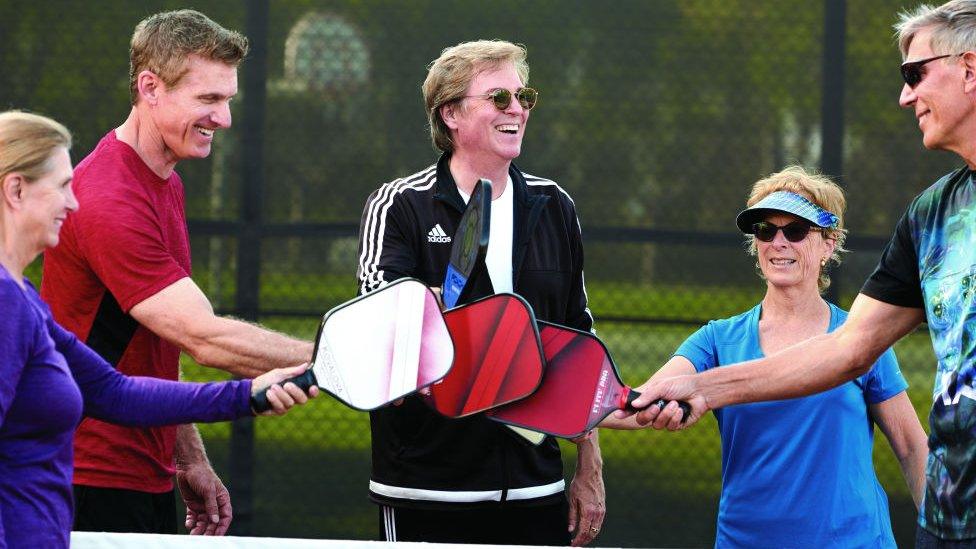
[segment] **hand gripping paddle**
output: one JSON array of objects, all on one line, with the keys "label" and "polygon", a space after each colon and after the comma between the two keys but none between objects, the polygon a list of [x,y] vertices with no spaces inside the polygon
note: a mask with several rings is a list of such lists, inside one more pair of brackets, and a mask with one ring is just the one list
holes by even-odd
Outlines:
[{"label": "hand gripping paddle", "polygon": [[[488,417],[501,422],[564,438],[576,438],[594,428],[613,411],[626,408],[640,395],[623,383],[604,344],[594,334],[539,321],[540,334],[547,363],[544,379],[539,389],[531,396],[514,403],[488,411]],[[685,417],[691,410],[685,402],[679,402]],[[651,405],[663,407],[667,402],[659,400]]]},{"label": "hand gripping paddle", "polygon": [[488,179],[480,179],[476,184],[455,233],[442,291],[445,307],[452,310],[462,298],[467,281],[478,264],[483,262],[486,255],[490,232],[490,215],[492,184]]},{"label": "hand gripping paddle", "polygon": [[[315,384],[352,408],[366,411],[380,407],[441,379],[450,370],[454,356],[453,344],[434,294],[417,279],[401,279],[381,289],[339,305],[325,315],[316,339],[312,365],[305,373],[280,383],[293,382],[305,391]],[[257,413],[270,409],[265,390],[252,397],[252,406]]]},{"label": "hand gripping paddle", "polygon": [[529,396],[539,386],[544,366],[541,346],[533,312],[523,298],[512,294],[496,294],[445,312],[443,316],[455,345],[454,364],[450,372],[442,381],[432,386],[426,402],[447,417],[463,417]]}]

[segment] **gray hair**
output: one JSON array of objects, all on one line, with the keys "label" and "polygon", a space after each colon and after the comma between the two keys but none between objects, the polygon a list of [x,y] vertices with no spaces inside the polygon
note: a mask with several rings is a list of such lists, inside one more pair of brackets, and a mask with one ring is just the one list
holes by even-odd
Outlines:
[{"label": "gray hair", "polygon": [[894,27],[897,33],[898,45],[904,59],[916,34],[926,29],[931,29],[930,44],[933,54],[957,54],[976,49],[976,0],[952,0],[938,7],[923,4],[911,10],[902,11],[899,15],[899,21]]}]

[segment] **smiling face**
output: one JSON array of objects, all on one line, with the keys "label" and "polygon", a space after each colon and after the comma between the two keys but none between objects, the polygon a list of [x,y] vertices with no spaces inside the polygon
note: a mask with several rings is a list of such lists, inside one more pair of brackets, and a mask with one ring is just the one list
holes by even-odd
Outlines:
[{"label": "smiling face", "polygon": [[510,162],[519,156],[523,137],[529,114],[514,97],[506,109],[498,110],[488,95],[492,90],[507,89],[514,95],[516,90],[525,86],[512,63],[505,63],[497,68],[481,71],[474,77],[465,94],[466,98],[441,107],[441,114],[452,135],[455,153],[463,156],[477,157],[490,162]]},{"label": "smiling face", "polygon": [[210,153],[215,130],[231,127],[230,101],[237,94],[237,68],[232,65],[192,55],[187,60],[187,71],[175,86],[167,87],[160,79],[152,108],[152,118],[162,140],[166,158],[173,162],[190,158],[206,158]]},{"label": "smiling face", "polygon": [[[913,109],[923,136],[923,143],[926,148],[962,152],[965,147],[971,146],[973,124],[976,113],[972,99],[966,94],[966,69],[959,56],[954,55],[943,60],[936,60],[925,64],[922,68],[923,79],[913,88],[903,85],[899,103],[903,108]],[[933,52],[930,45],[931,29],[923,29],[913,38],[906,55],[906,61],[914,61],[929,58],[939,54]]]},{"label": "smiling face", "polygon": [[[794,288],[808,289],[818,293],[818,280],[823,259],[830,257],[835,247],[835,240],[825,239],[821,231],[811,230],[801,242],[790,242],[780,229],[770,243],[756,239],[758,264],[768,284],[779,289]],[[776,213],[765,216],[763,220],[781,227],[793,222],[808,223],[799,217],[785,213]]]},{"label": "smiling face", "polygon": [[62,225],[68,214],[78,209],[78,203],[71,188],[72,168],[69,154],[66,148],[59,146],[48,160],[44,175],[35,181],[23,183],[21,189],[23,205],[19,232],[32,243],[32,250],[38,253],[59,243],[59,233]]}]

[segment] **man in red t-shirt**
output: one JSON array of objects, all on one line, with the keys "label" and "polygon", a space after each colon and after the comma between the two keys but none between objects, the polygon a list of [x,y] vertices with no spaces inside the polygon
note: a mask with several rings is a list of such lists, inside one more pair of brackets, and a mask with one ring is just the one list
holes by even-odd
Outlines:
[{"label": "man in red t-shirt", "polygon": [[[174,169],[179,160],[209,156],[215,131],[232,125],[229,102],[237,93],[237,67],[247,51],[247,39],[190,9],[156,14],[139,23],[132,38],[130,61],[131,112],[124,123],[107,134],[75,170],[73,185],[81,208],[63,224],[61,245],[46,252],[41,292],[58,321],[125,374],[178,379],[180,348],[200,363],[250,378],[270,369],[310,361],[313,345],[244,322],[215,316],[210,302],[190,278],[191,270],[182,181]],[[158,428],[126,428],[88,418],[80,424],[75,437],[75,530],[175,533],[173,473],[188,509],[186,523],[191,533],[224,534],[233,516],[229,495],[210,465],[194,425]]]}]

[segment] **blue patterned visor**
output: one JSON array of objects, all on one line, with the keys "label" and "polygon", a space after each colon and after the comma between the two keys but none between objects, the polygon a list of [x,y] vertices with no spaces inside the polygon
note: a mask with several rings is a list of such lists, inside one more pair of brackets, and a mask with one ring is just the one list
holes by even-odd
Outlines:
[{"label": "blue patterned visor", "polygon": [[822,208],[801,195],[786,191],[778,191],[768,195],[754,205],[739,213],[736,219],[737,226],[743,233],[752,234],[752,224],[762,221],[765,216],[771,213],[786,213],[794,215],[808,221],[817,227],[826,228],[836,228],[839,218],[834,214]]}]

